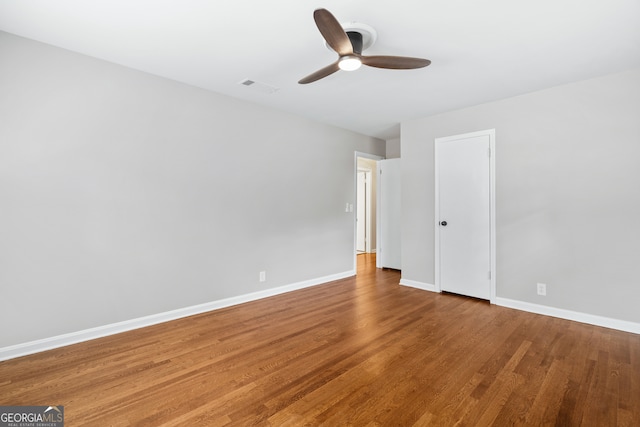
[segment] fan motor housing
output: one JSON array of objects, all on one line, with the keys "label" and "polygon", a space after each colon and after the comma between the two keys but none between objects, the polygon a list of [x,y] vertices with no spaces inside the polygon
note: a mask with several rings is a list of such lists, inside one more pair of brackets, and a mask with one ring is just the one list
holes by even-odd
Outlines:
[{"label": "fan motor housing", "polygon": [[353,52],[357,55],[358,55],[362,54],[363,46],[363,37],[361,33],[353,31],[347,31],[346,33],[350,40],[353,47]]},{"label": "fan motor housing", "polygon": [[[375,29],[369,25],[356,22],[340,23],[350,40],[354,49],[354,53],[361,54],[365,50],[371,47],[375,42],[377,38],[377,33]],[[334,52],[332,48],[325,41],[324,44],[326,48]],[[359,41],[354,42],[354,38],[359,38]]]}]

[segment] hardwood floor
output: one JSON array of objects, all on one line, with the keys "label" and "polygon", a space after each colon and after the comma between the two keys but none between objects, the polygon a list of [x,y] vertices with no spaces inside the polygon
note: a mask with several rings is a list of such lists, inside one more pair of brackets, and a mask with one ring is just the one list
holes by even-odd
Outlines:
[{"label": "hardwood floor", "polygon": [[0,405],[64,405],[66,426],[182,425],[187,426],[259,425],[394,426],[458,425],[475,426],[547,425],[570,426],[640,426],[640,336],[499,307],[475,299],[435,293],[399,286],[399,272],[375,269],[374,255],[359,255],[358,276],[246,304],[0,363]]}]

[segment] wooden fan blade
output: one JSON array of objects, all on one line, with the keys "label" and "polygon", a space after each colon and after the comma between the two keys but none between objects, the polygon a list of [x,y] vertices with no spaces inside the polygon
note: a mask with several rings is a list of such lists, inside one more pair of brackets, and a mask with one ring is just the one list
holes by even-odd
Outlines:
[{"label": "wooden fan blade", "polygon": [[361,59],[363,64],[374,67],[388,69],[413,69],[425,67],[429,65],[431,61],[426,59],[418,58],[395,56],[362,56]]},{"label": "wooden fan blade", "polygon": [[340,69],[338,65],[338,61],[333,63],[305,77],[298,82],[300,84],[308,84],[328,76],[334,73]]},{"label": "wooden fan blade", "polygon": [[318,9],[314,11],[314,19],[319,30],[329,46],[341,56],[353,54],[353,47],[349,38],[336,18],[326,9]]}]

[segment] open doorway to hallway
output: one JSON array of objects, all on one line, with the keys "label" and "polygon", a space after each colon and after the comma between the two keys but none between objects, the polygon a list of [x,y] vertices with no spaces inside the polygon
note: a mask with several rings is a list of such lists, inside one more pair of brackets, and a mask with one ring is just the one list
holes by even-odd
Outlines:
[{"label": "open doorway to hallway", "polygon": [[377,223],[376,206],[376,189],[377,181],[376,176],[377,160],[360,157],[357,158],[356,185],[356,253],[376,253],[377,239],[376,227]]},{"label": "open doorway to hallway", "polygon": [[377,186],[377,177],[378,161],[384,158],[377,156],[364,153],[356,153],[355,166],[355,214],[354,253],[354,265],[355,267],[362,257],[355,257],[359,254],[375,254],[377,251],[378,219]]}]

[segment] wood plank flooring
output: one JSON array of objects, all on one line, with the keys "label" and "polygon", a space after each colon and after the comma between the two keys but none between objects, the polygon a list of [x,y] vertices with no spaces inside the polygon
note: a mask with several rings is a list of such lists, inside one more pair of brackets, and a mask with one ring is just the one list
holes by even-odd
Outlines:
[{"label": "wood plank flooring", "polygon": [[543,426],[640,426],[640,336],[495,306],[479,300],[452,295],[437,294],[399,286],[399,272],[375,269],[375,256],[358,255],[358,276],[221,310],[0,363],[0,405],[64,405],[66,426],[236,426],[255,425],[292,426],[312,425],[395,426]]}]

